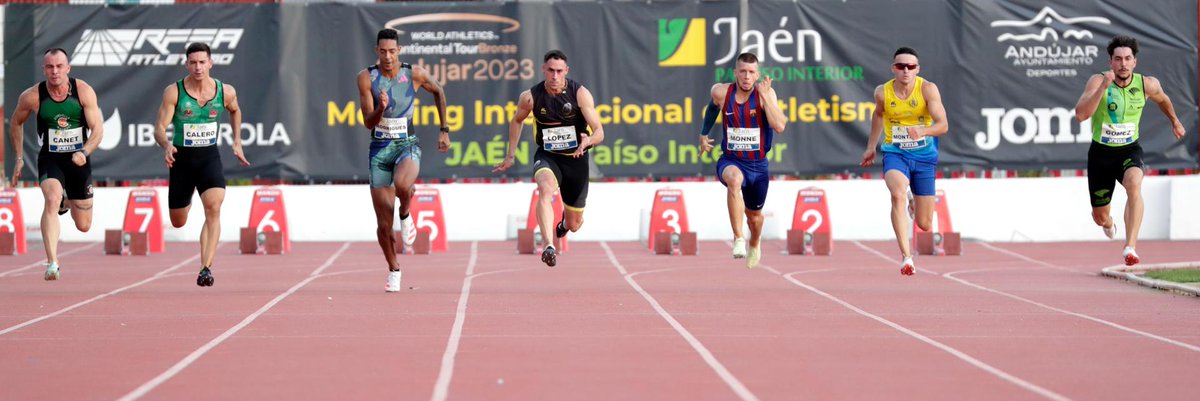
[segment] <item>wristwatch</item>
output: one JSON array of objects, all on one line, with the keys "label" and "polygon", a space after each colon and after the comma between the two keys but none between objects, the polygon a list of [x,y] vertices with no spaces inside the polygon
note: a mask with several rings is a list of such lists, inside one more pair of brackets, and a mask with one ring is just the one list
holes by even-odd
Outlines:
[{"label": "wristwatch", "polygon": [[439,131],[449,133],[450,131],[449,127],[447,126],[441,126]]}]

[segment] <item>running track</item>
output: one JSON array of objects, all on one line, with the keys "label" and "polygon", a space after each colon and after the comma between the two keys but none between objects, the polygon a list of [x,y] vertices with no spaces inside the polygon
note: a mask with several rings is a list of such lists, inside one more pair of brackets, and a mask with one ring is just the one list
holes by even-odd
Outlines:
[{"label": "running track", "polygon": [[[332,399],[479,400],[1195,400],[1200,370],[1200,299],[1153,290],[1096,275],[1101,268],[1119,261],[1120,243],[965,243],[963,257],[918,257],[919,273],[912,277],[899,276],[894,242],[838,242],[832,257],[784,256],[782,241],[765,242],[763,267],[749,271],[730,257],[727,242],[702,242],[700,257],[654,256],[638,243],[575,242],[554,269],[545,267],[533,256],[515,254],[512,242],[451,243],[452,252],[404,257],[404,292],[384,294],[385,269],[375,243],[296,243],[291,254],[280,256],[240,256],[231,242],[218,249],[214,288],[196,287],[198,249],[193,244],[169,243],[167,253],[141,257],[103,256],[98,244],[62,244],[62,280],[43,282],[40,249],[0,261],[0,400],[328,400]],[[1196,260],[1200,242],[1142,242],[1138,249],[1147,264]]]}]

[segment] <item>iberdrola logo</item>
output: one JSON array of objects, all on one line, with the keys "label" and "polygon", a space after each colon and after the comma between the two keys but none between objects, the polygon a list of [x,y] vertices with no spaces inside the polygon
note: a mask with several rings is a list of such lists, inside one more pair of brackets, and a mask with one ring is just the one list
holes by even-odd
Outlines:
[{"label": "iberdrola logo", "polygon": [[686,19],[680,18],[678,19],[662,19],[658,20],[659,46],[658,59],[660,67],[693,66],[704,66],[706,62],[706,53],[705,18],[696,18]]}]

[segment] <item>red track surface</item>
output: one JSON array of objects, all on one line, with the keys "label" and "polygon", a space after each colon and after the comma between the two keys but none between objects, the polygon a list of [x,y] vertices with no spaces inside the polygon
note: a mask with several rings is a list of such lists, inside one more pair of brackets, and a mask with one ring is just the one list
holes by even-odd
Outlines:
[{"label": "red track surface", "polygon": [[[1079,400],[1194,399],[1200,368],[1200,301],[1097,276],[1099,268],[1120,262],[1120,243],[964,244],[964,257],[918,257],[918,275],[901,277],[894,242],[839,242],[832,257],[784,256],[782,242],[764,243],[763,266],[752,271],[730,257],[727,242],[704,242],[699,257],[653,256],[641,244],[575,242],[556,268],[546,268],[535,256],[515,255],[512,242],[452,243],[450,253],[404,257],[404,292],[383,293],[386,272],[375,243],[297,243],[289,255],[242,256],[228,243],[218,251],[214,288],[196,287],[196,245],[172,242],[167,253],[143,257],[103,256],[97,244],[63,244],[60,281],[43,282],[40,249],[0,261],[0,400],[364,399],[459,400],[609,399],[638,400],[1009,400],[1068,399]],[[1146,264],[1196,260],[1200,242],[1142,242],[1138,250]]]}]

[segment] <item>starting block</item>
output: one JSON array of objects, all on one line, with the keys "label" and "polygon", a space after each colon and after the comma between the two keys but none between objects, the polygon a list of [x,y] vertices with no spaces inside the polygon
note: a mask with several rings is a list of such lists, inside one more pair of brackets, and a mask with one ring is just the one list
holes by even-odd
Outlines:
[{"label": "starting block", "polygon": [[685,232],[681,234],[664,230],[656,232],[653,239],[654,253],[658,255],[696,255],[698,252],[698,246],[697,237],[695,232]]},{"label": "starting block", "polygon": [[9,232],[0,232],[0,255],[15,255],[17,250],[16,247],[16,237],[15,233]]},{"label": "starting block", "polygon": [[265,187],[254,190],[249,218],[247,227],[240,228],[239,249],[242,254],[263,254],[276,255],[291,251],[291,247],[287,214],[282,190],[274,187]]},{"label": "starting block", "polygon": [[813,255],[828,256],[832,254],[833,242],[830,233],[826,232],[812,233],[802,230],[787,230],[787,250],[788,254],[797,255]]},{"label": "starting block", "polygon": [[[517,231],[517,248],[518,254],[533,254],[542,247],[544,247],[545,239],[538,226],[536,210],[540,195],[539,190],[535,188],[533,192],[526,220],[526,227]],[[555,226],[564,218],[564,208],[563,203],[559,194],[555,193],[551,200],[554,218],[552,225]],[[557,252],[562,253],[568,251],[568,244],[567,237],[561,238],[554,238]]]},{"label": "starting block", "polygon": [[149,188],[135,188],[129,193],[124,221],[120,231],[131,237],[128,241],[123,241],[130,249],[128,254],[147,254],[135,252],[133,248],[133,243],[141,240],[139,236],[144,236],[148,245],[148,252],[157,253],[163,252],[165,247],[162,218],[157,189]]},{"label": "starting block", "polygon": [[280,231],[270,231],[256,232],[254,228],[247,227],[240,228],[239,243],[239,251],[243,254],[261,254],[276,255],[283,254],[286,250],[286,242],[284,238],[284,233]]},{"label": "starting block", "polygon": [[916,254],[923,255],[962,255],[961,234],[953,230],[945,192],[941,190],[936,190],[933,220],[934,225],[931,231],[923,231],[913,223],[913,247]]},{"label": "starting block", "polygon": [[696,233],[689,230],[686,204],[682,190],[669,188],[656,189],[650,213],[649,229],[647,240],[649,248],[656,254],[687,255],[696,255],[698,251]]},{"label": "starting block", "polygon": [[26,239],[26,233],[20,199],[16,190],[12,188],[0,189],[0,255],[13,255],[24,254],[27,248]]},{"label": "starting block", "polygon": [[105,231],[105,241],[104,250],[106,255],[149,255],[151,246],[149,236],[147,232],[128,232],[118,229],[110,229]]},{"label": "starting block", "polygon": [[787,250],[790,255],[815,255],[830,256],[833,250],[832,224],[828,210],[826,194],[824,190],[813,187],[807,187],[799,191],[796,198],[792,224],[792,228],[787,231]]},{"label": "starting block", "polygon": [[[544,246],[545,242],[540,230],[528,229],[520,229],[517,234],[517,248],[518,254],[529,254],[540,253],[540,249]],[[555,238],[555,248],[561,251],[566,245],[566,237],[562,238]]]}]

